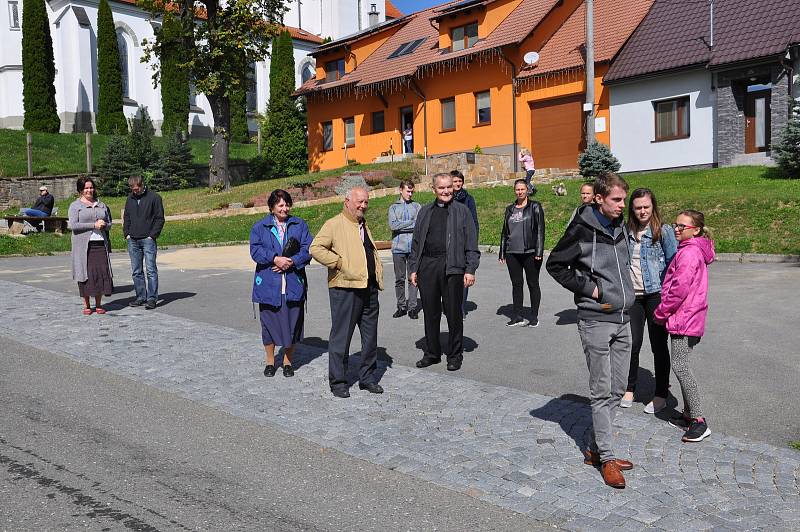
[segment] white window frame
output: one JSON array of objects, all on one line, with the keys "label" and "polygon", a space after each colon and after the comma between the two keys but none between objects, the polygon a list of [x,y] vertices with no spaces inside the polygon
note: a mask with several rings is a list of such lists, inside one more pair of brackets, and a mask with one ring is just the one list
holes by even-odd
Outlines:
[{"label": "white window frame", "polygon": [[21,23],[19,13],[19,2],[16,0],[9,0],[8,5],[9,27],[12,30],[17,31],[21,30]]}]

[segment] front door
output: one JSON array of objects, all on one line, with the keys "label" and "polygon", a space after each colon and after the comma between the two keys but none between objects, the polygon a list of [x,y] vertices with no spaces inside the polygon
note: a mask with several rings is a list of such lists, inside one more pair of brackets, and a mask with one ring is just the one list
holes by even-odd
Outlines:
[{"label": "front door", "polygon": [[413,124],[413,117],[414,115],[412,106],[408,106],[400,109],[401,136],[403,149],[402,153],[414,153]]},{"label": "front door", "polygon": [[746,93],[745,112],[745,153],[754,153],[766,151],[769,147],[771,141],[770,134],[771,123],[770,119],[771,109],[770,111],[771,90],[759,90]]}]

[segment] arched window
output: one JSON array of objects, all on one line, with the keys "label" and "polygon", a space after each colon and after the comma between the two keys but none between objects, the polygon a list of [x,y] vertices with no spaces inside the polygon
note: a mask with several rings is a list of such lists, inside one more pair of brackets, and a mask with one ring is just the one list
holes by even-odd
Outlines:
[{"label": "arched window", "polygon": [[127,42],[122,31],[118,30],[117,33],[117,37],[120,61],[121,80],[122,88],[122,96],[126,98],[130,96],[129,91],[129,58]]},{"label": "arched window", "polygon": [[314,78],[316,75],[315,69],[311,62],[305,62],[301,67],[300,75],[301,79],[301,84],[303,84],[310,79]]}]

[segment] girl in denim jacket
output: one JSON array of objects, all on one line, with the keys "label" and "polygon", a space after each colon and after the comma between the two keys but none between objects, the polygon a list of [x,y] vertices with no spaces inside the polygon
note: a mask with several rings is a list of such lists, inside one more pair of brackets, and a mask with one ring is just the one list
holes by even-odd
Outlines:
[{"label": "girl in denim jacket", "polygon": [[668,395],[670,364],[667,330],[653,320],[654,311],[661,301],[661,283],[668,265],[677,251],[677,242],[670,226],[663,223],[655,196],[648,188],[637,188],[631,195],[628,206],[627,227],[631,266],[630,272],[636,296],[634,304],[630,311],[630,318],[632,342],[631,357],[627,389],[619,405],[624,408],[632,406],[639,368],[639,354],[643,341],[644,329],[647,324],[651,349],[653,353],[656,385],[654,397],[645,407],[644,412],[651,415],[665,409]]}]

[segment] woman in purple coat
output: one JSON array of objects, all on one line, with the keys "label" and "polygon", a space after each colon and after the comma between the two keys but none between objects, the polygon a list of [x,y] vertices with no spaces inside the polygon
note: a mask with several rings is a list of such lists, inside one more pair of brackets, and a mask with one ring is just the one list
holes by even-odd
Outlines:
[{"label": "woman in purple coat", "polygon": [[256,264],[252,295],[253,302],[259,304],[262,338],[266,356],[264,374],[268,378],[275,375],[275,345],[284,346],[283,373],[286,378],[294,375],[291,360],[296,343],[302,340],[304,320],[303,308],[307,293],[307,282],[304,268],[311,260],[309,249],[312,239],[306,221],[290,215],[292,200],[290,194],[284,190],[278,189],[271,193],[267,203],[271,213],[252,226],[250,237],[250,253]]}]

